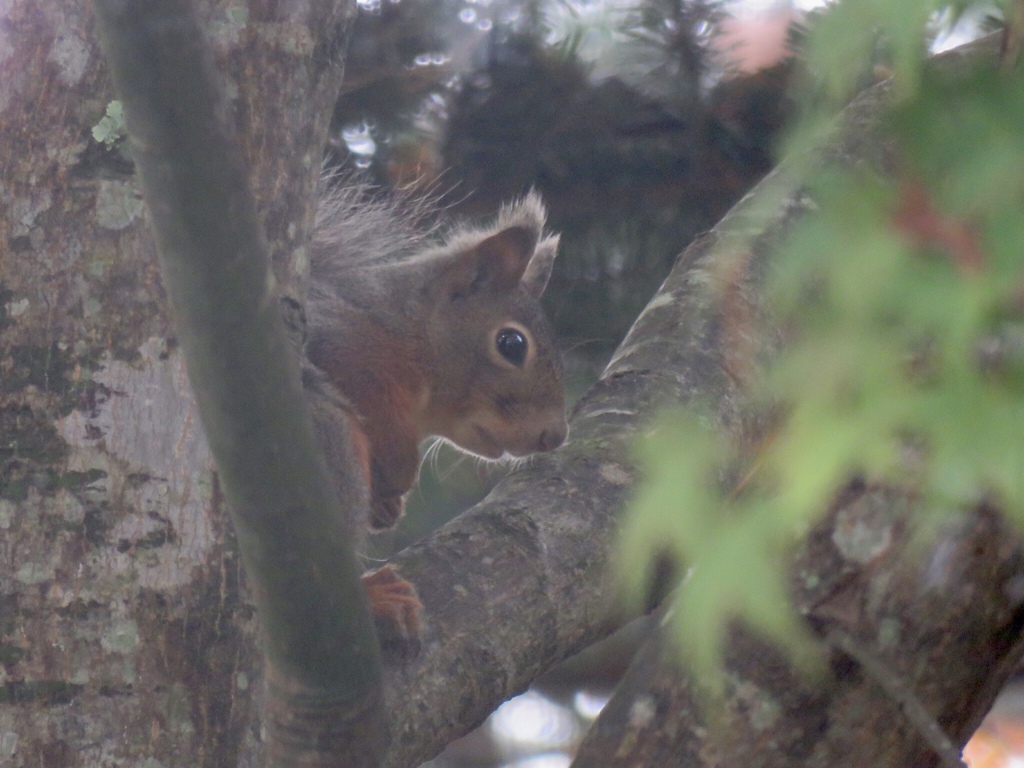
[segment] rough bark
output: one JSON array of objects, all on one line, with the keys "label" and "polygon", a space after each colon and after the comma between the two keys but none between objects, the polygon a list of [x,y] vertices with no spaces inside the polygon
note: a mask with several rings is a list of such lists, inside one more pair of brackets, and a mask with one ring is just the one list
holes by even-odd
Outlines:
[{"label": "rough bark", "polygon": [[[0,696],[0,763],[20,765],[136,765],[150,759],[165,765],[255,765],[261,749],[256,711],[262,685],[253,608],[241,587],[237,550],[165,308],[147,214],[128,160],[90,135],[113,97],[86,2],[17,2],[5,3],[0,21],[0,264],[2,419],[0,658],[4,666]],[[321,150],[341,74],[339,45],[351,4],[211,2],[200,5],[204,26],[213,42],[251,174],[280,291],[299,298]]]}]

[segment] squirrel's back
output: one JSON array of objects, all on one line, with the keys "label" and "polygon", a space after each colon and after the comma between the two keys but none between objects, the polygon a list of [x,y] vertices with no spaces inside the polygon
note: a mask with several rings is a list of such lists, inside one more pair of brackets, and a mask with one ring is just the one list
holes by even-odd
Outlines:
[{"label": "squirrel's back", "polygon": [[310,274],[307,307],[311,331],[337,325],[345,320],[345,307],[352,304],[383,309],[402,287],[382,284],[394,266],[415,258],[441,241],[439,211],[436,199],[427,195],[419,196],[398,191],[386,193],[348,176],[325,178],[316,214],[313,238],[310,247]]},{"label": "squirrel's back", "polygon": [[326,179],[318,204],[315,222],[314,249],[318,246],[323,260],[320,265],[332,260],[332,254],[343,253],[346,261],[356,264],[384,260],[399,259],[421,250],[436,231],[437,212],[435,201],[431,197],[400,193],[380,194],[371,186],[343,176],[340,180]]}]

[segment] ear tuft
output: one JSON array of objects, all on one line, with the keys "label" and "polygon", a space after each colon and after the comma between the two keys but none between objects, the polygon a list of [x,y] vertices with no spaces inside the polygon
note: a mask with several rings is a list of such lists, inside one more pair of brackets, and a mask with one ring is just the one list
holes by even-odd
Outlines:
[{"label": "ear tuft", "polygon": [[495,229],[500,229],[512,226],[523,226],[534,230],[539,238],[546,221],[546,210],[540,195],[536,190],[531,189],[524,197],[513,203],[503,206],[500,212]]}]

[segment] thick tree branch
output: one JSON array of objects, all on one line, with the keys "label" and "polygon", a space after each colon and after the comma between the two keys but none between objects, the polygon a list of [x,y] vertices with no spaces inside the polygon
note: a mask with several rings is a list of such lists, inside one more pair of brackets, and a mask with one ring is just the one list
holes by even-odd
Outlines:
[{"label": "thick tree branch", "polygon": [[[1014,587],[1024,576],[1020,536],[991,509],[978,508],[945,528],[926,553],[912,544],[912,503],[896,492],[851,484],[793,559],[794,593],[799,609],[821,636],[846,638],[831,645],[829,672],[814,680],[795,672],[782,651],[736,624],[726,647],[727,681],[725,700],[708,707],[696,683],[679,667],[678,653],[663,628],[642,648],[611,701],[585,739],[574,765],[582,767],[668,764],[770,766],[882,766],[927,765],[954,761],[948,742],[963,745],[1020,657],[1024,606]],[[725,318],[734,314],[730,301],[738,294],[745,309],[740,325],[726,341],[744,343],[759,357],[769,357],[772,346],[761,307],[762,284],[775,247],[794,218],[814,208],[800,189],[783,194],[784,203],[766,218],[758,215],[758,200],[776,196],[787,180],[785,164],[749,195],[706,239],[691,246],[684,257],[697,266],[674,271],[661,292],[699,283],[721,298],[706,305],[709,315]],[[893,150],[878,121],[889,100],[887,83],[863,93],[844,113],[842,130],[819,154],[816,163],[873,168],[881,176],[893,173]],[[967,57],[993,50],[991,41],[947,55],[937,66],[965,66]],[[643,314],[635,332],[651,314],[671,324],[675,306],[664,300],[665,308]],[[733,415],[719,403],[716,408],[724,424]],[[727,289],[715,288],[727,277]]]},{"label": "thick tree branch", "polygon": [[[922,559],[908,532],[909,505],[897,495],[881,489],[850,486],[795,560],[797,604],[821,634],[839,631],[879,663],[870,669],[839,644],[832,645],[826,673],[812,678],[793,669],[783,651],[736,624],[726,648],[727,682],[724,700],[710,704],[697,683],[679,668],[679,650],[661,630],[643,647],[581,747],[574,765],[583,767],[651,764],[787,766],[939,765],[936,749],[945,739],[928,733],[937,727],[959,748],[970,736],[1021,655],[1020,632],[1024,617],[1019,598],[1008,599],[1007,590],[1021,579],[1024,567],[1016,533],[988,509],[958,519],[943,532],[937,547]],[[908,698],[917,712],[906,713]],[[882,667],[891,678],[878,679]]]},{"label": "thick tree branch", "polygon": [[203,33],[189,0],[94,0],[107,56],[126,114],[133,155],[154,222],[163,275],[205,431],[230,508],[264,629],[269,697],[265,711],[270,756],[275,765],[316,764],[373,765],[384,735],[379,654],[354,552],[355,543],[343,520],[364,517],[348,507],[365,502],[356,483],[347,499],[336,499],[323,459],[318,456],[298,372],[297,357],[285,335],[265,241],[247,180],[247,170]]}]

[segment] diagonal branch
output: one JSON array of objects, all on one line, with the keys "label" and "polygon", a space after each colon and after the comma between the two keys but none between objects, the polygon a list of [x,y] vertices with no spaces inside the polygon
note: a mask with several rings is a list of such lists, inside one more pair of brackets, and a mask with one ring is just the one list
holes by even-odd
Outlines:
[{"label": "diagonal branch", "polygon": [[[1006,591],[1024,572],[1020,535],[993,510],[982,505],[947,524],[927,550],[911,534],[912,500],[890,490],[852,481],[794,554],[791,565],[795,603],[813,629],[832,641],[828,667],[813,678],[795,669],[784,652],[736,621],[724,647],[727,692],[710,708],[698,681],[679,667],[679,651],[666,627],[660,627],[640,650],[615,693],[580,747],[574,766],[690,765],[799,766],[899,766],[957,762],[954,744],[962,746],[1021,657],[1023,614],[1020,598]],[[687,254],[700,262],[691,279],[713,287],[715,275],[734,274],[726,296],[737,290],[749,305],[742,335],[763,338],[767,326],[760,309],[762,287],[776,245],[794,218],[814,210],[814,202],[799,190],[786,192],[783,204],[763,220],[755,214],[759,197],[778,198],[771,187],[785,183],[785,164],[750,194],[701,244],[692,245]],[[897,166],[880,117],[890,103],[890,87],[883,83],[863,93],[845,111],[840,132],[813,158],[815,163],[854,166],[892,177]],[[944,55],[933,65],[955,68],[993,50],[992,39]],[[746,266],[738,275],[722,267],[738,261]],[[711,303],[709,311],[722,316],[726,308]],[[834,244],[840,259],[843,243]]]},{"label": "diagonal branch", "polygon": [[[423,597],[428,628],[421,656],[410,662],[387,665],[387,706],[396,738],[385,763],[393,768],[415,766],[479,723],[506,698],[523,691],[538,674],[607,633],[626,617],[614,613],[608,577],[617,519],[637,477],[629,458],[632,441],[667,402],[698,402],[711,407],[724,429],[738,426],[744,376],[727,356],[740,343],[748,365],[766,361],[777,341],[761,320],[759,290],[772,250],[791,223],[813,206],[782,170],[753,191],[714,231],[691,245],[640,317],[599,382],[574,410],[569,444],[552,454],[535,458],[525,470],[509,477],[483,502],[394,560]],[[708,733],[709,723],[669,719],[697,702],[687,681],[675,674],[675,652],[658,633],[638,661],[637,683],[618,694],[589,741],[579,765],[676,764],[689,747],[696,761],[707,744],[709,763],[719,754],[701,738]],[[741,634],[735,647],[748,651],[749,661],[771,698],[765,705],[793,719],[781,745],[801,749],[811,742],[807,729],[821,728],[823,693],[784,668],[779,653]],[[999,609],[943,613],[930,608],[917,617],[922,636],[959,618],[975,632],[959,680],[979,680],[978,669],[1018,651],[999,639],[1011,636],[1021,617],[1010,604]],[[879,118],[889,101],[885,86],[868,91],[848,113],[845,128],[822,150],[820,159],[891,166],[891,159],[879,130]],[[1016,573],[1017,561],[1012,549],[990,567],[965,543],[964,587],[998,603],[1005,580]],[[971,715],[991,698],[984,690],[963,688],[957,698],[946,698],[940,720],[960,736]],[[813,562],[821,589],[850,572],[850,564],[836,557]],[[1005,527],[983,516],[967,532],[986,547],[1007,534]],[[734,327],[723,310],[723,302],[744,302],[744,327]],[[633,703],[645,696],[653,708],[651,718],[631,718]],[[738,699],[737,705],[757,727],[762,710]],[[867,680],[855,692],[887,709]],[[933,634],[939,647],[920,647],[922,654],[954,649]],[[769,760],[754,740],[749,758]],[[882,720],[890,730],[901,727],[888,713]],[[627,748],[658,747],[647,755]],[[946,58],[955,67],[962,52]],[[829,538],[827,525],[818,535]]]}]

